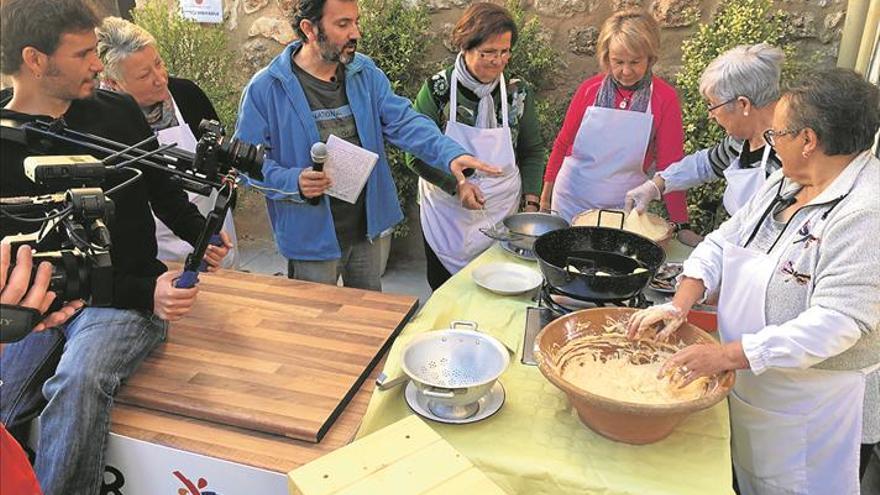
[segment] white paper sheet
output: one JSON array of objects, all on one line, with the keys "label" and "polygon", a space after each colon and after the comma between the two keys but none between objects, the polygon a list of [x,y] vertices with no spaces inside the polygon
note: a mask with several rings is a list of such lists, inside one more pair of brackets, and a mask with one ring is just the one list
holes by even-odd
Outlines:
[{"label": "white paper sheet", "polygon": [[348,142],[331,134],[327,142],[328,157],[323,168],[334,184],[326,191],[328,195],[349,203],[354,204],[366,183],[378,158],[377,154]]},{"label": "white paper sheet", "polygon": [[182,16],[200,23],[214,23],[218,24],[223,22],[223,0],[180,0],[180,7]]}]

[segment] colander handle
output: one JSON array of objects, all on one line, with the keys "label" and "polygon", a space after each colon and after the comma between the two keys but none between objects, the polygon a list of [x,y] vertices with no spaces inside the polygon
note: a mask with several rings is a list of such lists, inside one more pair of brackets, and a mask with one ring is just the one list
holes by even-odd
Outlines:
[{"label": "colander handle", "polygon": [[473,321],[461,320],[455,320],[450,323],[450,329],[455,329],[461,327],[469,329],[474,331],[478,331],[478,327],[477,323]]},{"label": "colander handle", "polygon": [[449,390],[445,392],[441,392],[430,389],[423,389],[422,392],[426,396],[434,398],[447,399],[452,399],[455,395],[453,391]]}]

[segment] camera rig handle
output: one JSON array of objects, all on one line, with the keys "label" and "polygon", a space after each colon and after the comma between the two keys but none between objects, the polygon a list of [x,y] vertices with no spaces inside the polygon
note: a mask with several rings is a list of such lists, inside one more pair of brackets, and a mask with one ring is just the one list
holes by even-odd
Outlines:
[{"label": "camera rig handle", "polygon": [[174,282],[174,288],[193,288],[199,281],[198,273],[206,271],[207,267],[204,257],[209,245],[221,246],[222,242],[219,235],[225,218],[231,205],[231,198],[235,187],[234,182],[230,181],[225,188],[220,189],[212,210],[207,216],[205,224],[192,253],[187,256],[183,273]]}]

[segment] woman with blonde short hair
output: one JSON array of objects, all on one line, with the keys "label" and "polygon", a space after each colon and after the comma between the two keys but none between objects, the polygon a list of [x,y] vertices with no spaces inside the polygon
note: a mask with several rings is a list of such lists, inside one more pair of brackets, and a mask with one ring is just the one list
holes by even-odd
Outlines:
[{"label": "woman with blonde short hair", "polygon": [[[555,210],[568,220],[580,212],[591,209],[623,209],[626,192],[645,182],[647,170],[653,167],[660,171],[683,156],[683,132],[679,100],[673,87],[651,73],[658,58],[660,43],[659,26],[652,16],[642,10],[631,9],[615,13],[604,22],[598,39],[597,56],[602,72],[584,81],[574,94],[562,127],[556,139],[546,168],[541,203],[542,208]],[[679,224],[688,221],[684,193],[666,195],[666,205],[671,219]]]}]

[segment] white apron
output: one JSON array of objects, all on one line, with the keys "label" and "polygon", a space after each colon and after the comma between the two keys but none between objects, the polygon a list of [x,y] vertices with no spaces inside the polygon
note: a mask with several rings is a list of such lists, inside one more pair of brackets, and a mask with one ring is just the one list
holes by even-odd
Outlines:
[{"label": "white apron", "polygon": [[723,197],[723,204],[728,214],[732,215],[746,204],[757,192],[767,177],[766,167],[771,149],[770,144],[765,144],[760,166],[752,168],[742,168],[740,158],[734,159],[730,165],[724,170],[723,174],[727,182]]},{"label": "white apron", "polygon": [[573,145],[572,154],[564,159],[552,191],[552,208],[569,222],[577,214],[589,209],[623,209],[626,192],[644,183],[648,179],[643,170],[644,159],[651,135],[653,120],[650,99],[645,112],[623,110],[593,106],[588,107],[581,123]]},{"label": "white apron", "polygon": [[[736,383],[729,397],[733,461],[741,495],[776,495],[811,494],[859,495],[858,467],[865,376],[859,371],[831,371],[812,369],[787,369],[771,368],[757,376],[749,370],[737,370]],[[718,311],[719,329],[722,343],[740,341],[743,334],[754,333],[767,326],[764,317],[766,290],[779,258],[726,242],[723,258],[723,273]]]},{"label": "white apron", "polygon": [[[186,256],[192,252],[193,248],[190,244],[176,236],[159,218],[154,215],[158,248],[157,259],[164,261],[185,261]],[[184,120],[176,103],[172,97],[172,102],[179,125],[158,131],[158,139],[161,144],[177,143],[177,147],[192,153],[196,152],[197,140]],[[223,229],[229,236],[233,243],[233,247],[220,265],[224,268],[236,269],[238,265],[238,250],[236,234],[231,212],[229,211],[224,221]],[[189,192],[187,194],[190,202],[196,205],[202,215],[206,216],[213,208],[218,193],[215,189],[209,197]]]},{"label": "white apron", "polygon": [[479,231],[480,227],[491,227],[516,211],[519,204],[521,181],[516,161],[509,124],[506,82],[502,73],[499,80],[501,101],[502,127],[487,129],[468,126],[457,122],[457,72],[454,68],[451,74],[449,117],[444,134],[454,140],[474,156],[501,169],[501,176],[493,177],[476,174],[469,179],[482,190],[486,201],[484,211],[466,209],[462,206],[458,197],[451,196],[442,189],[423,179],[419,179],[420,217],[425,239],[443,265],[451,274],[455,274],[492,244],[493,240]]}]

